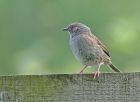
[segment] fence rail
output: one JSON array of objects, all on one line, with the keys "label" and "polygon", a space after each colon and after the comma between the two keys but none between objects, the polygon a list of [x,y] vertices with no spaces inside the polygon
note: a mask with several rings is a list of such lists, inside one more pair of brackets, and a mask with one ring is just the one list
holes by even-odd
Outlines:
[{"label": "fence rail", "polygon": [[138,72],[136,73],[103,73],[97,78],[95,80],[91,74],[68,74],[38,75],[28,75],[8,76],[0,76],[0,102],[140,102],[140,73]]}]

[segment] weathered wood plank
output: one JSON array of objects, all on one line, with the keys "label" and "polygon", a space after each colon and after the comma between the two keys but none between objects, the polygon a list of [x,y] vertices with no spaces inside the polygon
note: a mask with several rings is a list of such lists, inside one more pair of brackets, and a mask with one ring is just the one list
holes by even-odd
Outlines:
[{"label": "weathered wood plank", "polygon": [[101,74],[99,78],[93,79],[93,76],[90,74],[68,74],[48,75],[29,75],[9,76],[1,76],[0,79],[0,102],[140,102],[140,73],[136,72],[138,73],[105,73]]}]

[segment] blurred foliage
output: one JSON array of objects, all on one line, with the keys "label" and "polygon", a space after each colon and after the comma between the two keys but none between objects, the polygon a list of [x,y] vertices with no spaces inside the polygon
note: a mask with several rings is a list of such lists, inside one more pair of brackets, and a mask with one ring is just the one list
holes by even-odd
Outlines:
[{"label": "blurred foliage", "polygon": [[[140,35],[140,0],[78,0],[0,0],[0,63],[0,75],[9,74],[36,74],[59,73],[77,73],[83,67],[80,63],[76,61],[69,47],[69,35],[67,32],[63,32],[62,29],[67,25],[73,22],[81,22],[91,27],[92,32],[94,32],[107,46],[112,56],[113,63],[120,69],[125,72],[140,71],[140,53],[139,55],[140,49],[139,41]],[[106,66],[102,66],[101,70],[109,72],[110,70]],[[95,67],[87,69],[87,72],[93,72]]]}]

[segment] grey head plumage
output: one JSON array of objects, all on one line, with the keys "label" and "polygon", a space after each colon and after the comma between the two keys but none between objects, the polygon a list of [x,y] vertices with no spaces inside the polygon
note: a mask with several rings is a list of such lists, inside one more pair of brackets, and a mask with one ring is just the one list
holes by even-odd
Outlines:
[{"label": "grey head plumage", "polygon": [[74,34],[75,35],[80,34],[84,32],[89,32],[90,30],[91,29],[87,26],[81,23],[76,23],[78,22],[74,23],[73,23],[69,25],[65,28],[62,30],[67,31],[71,32],[70,33],[70,34]]}]

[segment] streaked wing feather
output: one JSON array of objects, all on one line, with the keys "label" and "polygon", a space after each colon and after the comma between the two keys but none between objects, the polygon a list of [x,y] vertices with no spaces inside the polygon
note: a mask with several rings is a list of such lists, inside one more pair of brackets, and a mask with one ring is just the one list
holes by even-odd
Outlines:
[{"label": "streaked wing feather", "polygon": [[106,54],[110,57],[109,51],[108,50],[102,42],[101,44],[101,42],[96,36],[95,38],[96,40],[98,45],[102,48],[105,53]]}]

